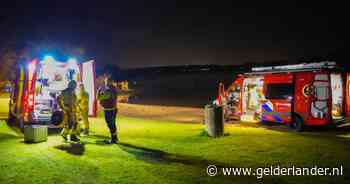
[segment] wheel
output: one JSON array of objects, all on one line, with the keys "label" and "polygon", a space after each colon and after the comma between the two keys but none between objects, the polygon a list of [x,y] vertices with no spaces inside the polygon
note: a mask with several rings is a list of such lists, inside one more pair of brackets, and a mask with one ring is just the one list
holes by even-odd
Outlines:
[{"label": "wheel", "polygon": [[15,121],[16,123],[17,118],[11,113],[8,114],[7,124],[10,124],[8,125],[13,124],[14,124]]},{"label": "wheel", "polygon": [[264,120],[260,120],[261,124],[266,126],[270,126],[271,124],[271,122]]},{"label": "wheel", "polygon": [[300,116],[294,115],[293,120],[289,125],[290,125],[290,128],[297,132],[299,132],[303,131],[305,127],[304,124],[303,120]]},{"label": "wheel", "polygon": [[14,126],[21,127],[20,119],[14,115],[13,115],[10,111],[8,115],[7,124],[10,126]]}]

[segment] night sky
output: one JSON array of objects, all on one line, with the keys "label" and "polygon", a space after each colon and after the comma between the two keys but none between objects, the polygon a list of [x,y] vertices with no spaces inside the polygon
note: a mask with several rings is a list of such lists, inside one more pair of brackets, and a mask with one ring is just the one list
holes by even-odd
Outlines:
[{"label": "night sky", "polygon": [[124,68],[195,64],[225,64],[232,65],[253,62],[296,60],[301,57],[322,56],[333,54],[337,54],[344,49],[345,42],[340,33],[344,26],[344,17],[341,9],[342,5],[334,5],[318,3],[287,3],[283,1],[279,3],[268,3],[264,1],[260,3],[250,2],[244,5],[238,4],[234,1],[212,1],[205,3],[205,1],[174,1],[170,0],[162,1],[116,1],[112,4],[107,4],[100,0],[95,3],[84,2],[80,3],[73,1],[67,4],[63,1],[39,3],[38,1],[1,6],[0,21],[0,47],[9,41],[15,40],[19,47],[28,41],[40,41],[45,37],[59,45],[69,44],[86,49],[84,58],[92,58],[102,65],[112,63]]}]

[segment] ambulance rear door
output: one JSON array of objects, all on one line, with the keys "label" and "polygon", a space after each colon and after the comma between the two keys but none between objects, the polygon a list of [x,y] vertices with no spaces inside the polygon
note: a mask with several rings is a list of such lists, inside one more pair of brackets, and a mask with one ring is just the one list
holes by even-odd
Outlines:
[{"label": "ambulance rear door", "polygon": [[227,117],[231,117],[230,118],[239,120],[241,115],[242,115],[242,90],[241,92],[244,77],[242,76],[238,76],[235,80],[229,87],[227,90],[227,111],[224,112],[227,113]]},{"label": "ambulance rear door", "polygon": [[94,60],[89,60],[91,61],[83,62],[81,66],[82,72],[81,71],[82,82],[84,85],[86,91],[88,92],[89,96],[89,116],[96,116],[96,110],[97,112],[96,103],[96,85],[95,81],[96,77],[95,68],[95,64]]},{"label": "ambulance rear door", "polygon": [[345,98],[345,102],[346,106],[345,104],[346,116],[348,116],[349,118],[350,114],[350,73],[347,73],[346,82],[346,88],[345,92],[346,92]]},{"label": "ambulance rear door", "polygon": [[11,91],[10,101],[9,106],[9,113],[8,120],[10,125],[14,125],[15,126],[20,127],[22,119],[19,118],[24,117],[20,114],[22,113],[23,101],[25,82],[25,69],[23,65],[18,65],[16,68],[16,78],[13,84],[13,88]]}]

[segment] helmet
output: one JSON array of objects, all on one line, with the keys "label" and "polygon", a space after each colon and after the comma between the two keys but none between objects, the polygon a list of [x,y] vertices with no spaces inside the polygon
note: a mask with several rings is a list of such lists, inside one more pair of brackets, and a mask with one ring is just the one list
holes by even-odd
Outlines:
[{"label": "helmet", "polygon": [[76,81],[73,80],[68,83],[68,88],[73,89],[74,89],[78,86],[77,85]]}]

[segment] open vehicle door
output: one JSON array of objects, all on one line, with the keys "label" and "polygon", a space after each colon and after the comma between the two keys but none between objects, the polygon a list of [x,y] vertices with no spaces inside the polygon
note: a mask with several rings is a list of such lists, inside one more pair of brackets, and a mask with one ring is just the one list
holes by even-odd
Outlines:
[{"label": "open vehicle door", "polygon": [[344,88],[343,78],[341,74],[342,73],[333,73],[330,75],[331,81],[331,85],[332,111],[332,116],[333,120],[342,119],[343,119],[344,113]]},{"label": "open vehicle door", "polygon": [[10,100],[9,105],[9,109],[8,122],[9,124],[14,126],[21,127],[22,125],[22,115],[21,117],[23,103],[22,102],[24,97],[23,93],[25,85],[25,71],[23,65],[19,65],[17,68],[16,73],[16,79],[13,83],[13,88],[11,92]]},{"label": "open vehicle door", "polygon": [[227,117],[230,117],[231,119],[240,120],[240,117],[242,113],[242,102],[241,93],[243,81],[244,78],[242,77],[238,77],[231,85],[227,90],[227,111],[224,113],[227,113]]},{"label": "open vehicle door", "polygon": [[345,89],[346,95],[345,94],[346,101],[345,99],[346,105],[346,116],[348,116],[349,118],[350,114],[350,73],[347,73],[346,82],[346,91]]},{"label": "open vehicle door", "polygon": [[241,88],[242,92],[241,101],[241,111],[242,109],[241,121],[252,122],[258,122],[260,118],[260,114],[261,110],[260,101],[263,96],[262,91],[263,93],[263,87],[264,81],[263,77],[259,76],[250,76],[244,78],[243,83]]},{"label": "open vehicle door", "polygon": [[95,64],[93,60],[89,60],[91,61],[84,62],[81,67],[82,69],[81,75],[83,84],[84,84],[85,90],[88,92],[89,96],[89,116],[96,116],[96,110],[97,112],[96,103],[96,92],[95,81],[96,77],[95,70]]}]

